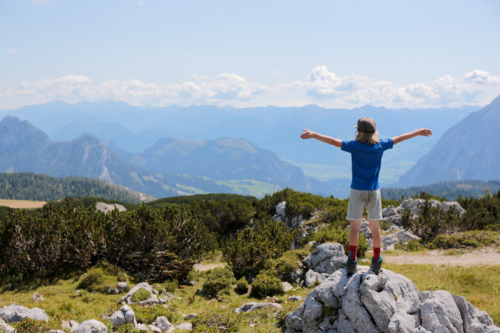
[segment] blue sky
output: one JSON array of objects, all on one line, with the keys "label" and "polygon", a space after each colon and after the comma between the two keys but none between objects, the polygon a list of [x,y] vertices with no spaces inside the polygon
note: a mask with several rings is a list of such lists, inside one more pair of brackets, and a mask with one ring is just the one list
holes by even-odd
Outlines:
[{"label": "blue sky", "polygon": [[83,100],[97,101],[106,99],[121,100],[135,105],[210,104],[243,107],[262,105],[298,106],[312,103],[327,107],[354,107],[368,104],[390,107],[411,107],[458,106],[466,104],[486,104],[500,93],[500,0],[456,1],[195,1],[111,0],[102,1],[50,0],[0,0],[0,109],[6,109],[58,99],[73,103]]}]

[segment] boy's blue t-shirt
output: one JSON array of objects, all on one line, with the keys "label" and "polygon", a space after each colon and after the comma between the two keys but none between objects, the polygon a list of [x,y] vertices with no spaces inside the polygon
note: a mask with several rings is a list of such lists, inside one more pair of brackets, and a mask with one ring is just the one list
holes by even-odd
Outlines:
[{"label": "boy's blue t-shirt", "polygon": [[358,190],[374,190],[379,189],[379,174],[380,172],[382,155],[385,150],[393,148],[393,139],[381,139],[380,142],[375,144],[367,144],[356,141],[342,141],[342,150],[351,153],[352,161],[352,179],[351,188]]}]

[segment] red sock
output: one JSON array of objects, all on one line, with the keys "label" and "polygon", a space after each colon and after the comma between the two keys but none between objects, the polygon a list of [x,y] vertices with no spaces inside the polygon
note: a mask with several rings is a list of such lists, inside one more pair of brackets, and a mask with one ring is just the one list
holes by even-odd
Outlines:
[{"label": "red sock", "polygon": [[380,255],[381,249],[380,247],[376,248],[374,246],[373,251],[373,255],[376,261],[377,259],[377,261],[380,260]]},{"label": "red sock", "polygon": [[357,253],[357,246],[349,245],[349,257],[354,261],[358,260],[357,259],[356,257]]}]

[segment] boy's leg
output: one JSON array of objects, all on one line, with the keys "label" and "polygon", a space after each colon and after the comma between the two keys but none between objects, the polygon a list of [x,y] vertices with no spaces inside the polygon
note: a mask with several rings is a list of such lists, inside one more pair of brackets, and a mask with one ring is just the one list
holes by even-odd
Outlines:
[{"label": "boy's leg", "polygon": [[378,260],[380,259],[381,239],[381,235],[380,231],[379,220],[369,220],[369,228],[372,234],[373,247],[374,253],[374,257],[377,261]]},{"label": "boy's leg", "polygon": [[354,261],[358,260],[357,259],[357,250],[359,235],[359,233],[361,225],[361,220],[351,220],[350,223],[350,228],[349,249],[349,257]]}]

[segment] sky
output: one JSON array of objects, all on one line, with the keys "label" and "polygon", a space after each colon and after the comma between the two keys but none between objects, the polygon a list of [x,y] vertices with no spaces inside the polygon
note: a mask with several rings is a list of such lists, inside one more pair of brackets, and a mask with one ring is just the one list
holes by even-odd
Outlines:
[{"label": "sky", "polygon": [[314,104],[330,108],[353,108],[369,104],[394,108],[406,108],[475,105],[486,105],[500,93],[500,0],[343,1],[267,1],[254,0],[250,1],[88,0],[0,0],[0,109],[10,109],[57,100],[69,102],[110,100],[124,101],[134,105],[153,105],[158,106],[204,104],[241,107],[266,106],[298,106]]}]

